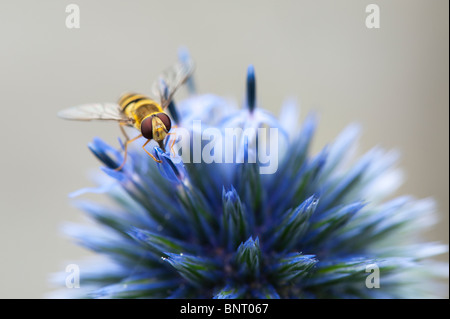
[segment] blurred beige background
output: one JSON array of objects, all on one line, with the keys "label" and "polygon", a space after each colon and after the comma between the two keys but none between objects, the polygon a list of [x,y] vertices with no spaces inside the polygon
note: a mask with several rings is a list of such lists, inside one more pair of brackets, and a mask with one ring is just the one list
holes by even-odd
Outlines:
[{"label": "blurred beige background", "polygon": [[[240,100],[244,93],[246,67],[255,64],[258,97],[262,106],[278,113],[282,101],[289,96],[295,96],[302,105],[302,120],[309,110],[316,110],[320,116],[320,125],[315,141],[316,151],[332,140],[348,124],[355,121],[362,123],[361,152],[377,145],[402,151],[401,165],[407,179],[399,194],[409,193],[419,198],[431,196],[437,200],[442,220],[428,235],[430,239],[448,243],[449,181],[448,1],[384,1],[379,0],[329,1],[92,1],[83,0],[63,1],[2,1],[0,12],[0,99],[2,111],[1,121],[0,242],[0,298],[41,298],[52,289],[47,281],[49,273],[64,270],[66,265],[89,254],[62,237],[58,230],[63,221],[82,221],[82,213],[70,206],[67,193],[93,184],[88,177],[89,170],[98,171],[99,163],[85,146],[96,135],[115,145],[120,134],[116,125],[109,123],[76,123],[56,119],[56,112],[62,108],[88,102],[114,101],[126,89],[150,94],[150,85],[159,72],[173,62],[180,46],[187,46],[197,63],[196,82],[200,93],[211,92]],[[365,7],[371,3],[379,4],[381,11],[381,29],[367,29]],[[65,7],[71,3],[79,4],[81,12],[81,29],[67,29]],[[439,260],[449,260],[447,254]]]}]

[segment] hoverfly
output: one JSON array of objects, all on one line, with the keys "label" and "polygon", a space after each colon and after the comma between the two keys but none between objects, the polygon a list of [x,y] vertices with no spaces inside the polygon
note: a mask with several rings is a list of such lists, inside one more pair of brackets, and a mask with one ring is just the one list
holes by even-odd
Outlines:
[{"label": "hoverfly", "polygon": [[[146,153],[152,157],[157,162],[162,162],[144,148],[151,140],[155,140],[161,149],[165,152],[164,140],[169,134],[172,125],[171,120],[165,111],[169,105],[175,92],[191,75],[193,71],[193,62],[189,59],[188,61],[178,62],[161,74],[159,79],[153,83],[152,90],[153,94],[159,98],[160,103],[144,95],[133,93],[125,93],[119,99],[118,103],[88,104],[72,107],[58,112],[58,116],[64,119],[85,121],[94,120],[112,120],[118,122],[121,130],[125,137],[124,156],[123,162],[116,170],[121,170],[127,159],[127,145],[141,137],[148,139],[142,147]],[[134,127],[142,133],[131,139],[127,136],[123,126]]]}]

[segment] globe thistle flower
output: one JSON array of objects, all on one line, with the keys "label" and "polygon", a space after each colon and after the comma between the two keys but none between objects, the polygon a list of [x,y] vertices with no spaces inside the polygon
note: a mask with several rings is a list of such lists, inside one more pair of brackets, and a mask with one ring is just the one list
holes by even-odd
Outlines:
[{"label": "globe thistle flower", "polygon": [[[389,198],[401,183],[401,175],[396,167],[399,154],[376,147],[355,161],[352,156],[360,129],[358,125],[350,125],[318,154],[312,155],[310,149],[317,123],[315,115],[307,116],[299,130],[292,124],[292,113],[296,112],[292,102],[286,102],[280,120],[258,106],[254,68],[249,66],[247,77],[247,92],[243,109],[216,95],[193,95],[179,103],[170,105],[171,116],[179,124],[174,133],[184,128],[190,133],[189,142],[208,128],[215,128],[225,138],[226,128],[276,128],[279,133],[275,142],[278,146],[276,172],[261,175],[262,161],[249,161],[261,147],[273,142],[258,143],[263,137],[258,133],[237,136],[231,149],[224,148],[223,157],[232,152],[235,163],[195,162],[191,143],[188,158],[154,147],[154,154],[162,163],[157,163],[139,148],[129,150],[129,159],[121,171],[114,170],[123,161],[121,152],[96,138],[88,147],[103,164],[101,168],[106,177],[98,178],[99,188],[77,191],[73,196],[88,192],[100,193],[109,198],[111,205],[77,200],[77,205],[94,221],[93,225],[67,225],[65,230],[76,242],[100,255],[102,259],[80,265],[80,289],[70,290],[71,296],[97,298],[411,298],[427,296],[427,286],[437,271],[429,257],[445,251],[446,247],[437,243],[425,243],[418,235],[436,221],[434,200],[430,199],[415,199],[409,196]],[[201,121],[201,128],[194,128],[196,121]],[[190,91],[196,88],[190,78]],[[204,138],[199,146],[206,146]]]}]

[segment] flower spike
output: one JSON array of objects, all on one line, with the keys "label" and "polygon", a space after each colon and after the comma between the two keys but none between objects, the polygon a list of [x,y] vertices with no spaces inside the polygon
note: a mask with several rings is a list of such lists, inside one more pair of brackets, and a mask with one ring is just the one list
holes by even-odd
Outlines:
[{"label": "flower spike", "polygon": [[247,70],[247,85],[246,98],[247,106],[250,112],[251,113],[252,113],[256,106],[256,81],[255,77],[254,66],[250,65]]}]

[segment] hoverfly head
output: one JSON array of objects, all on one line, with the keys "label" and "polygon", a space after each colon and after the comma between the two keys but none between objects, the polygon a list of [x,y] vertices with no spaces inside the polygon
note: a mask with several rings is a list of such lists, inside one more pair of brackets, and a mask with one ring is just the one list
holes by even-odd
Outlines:
[{"label": "hoverfly head", "polygon": [[141,132],[144,137],[148,139],[153,139],[157,142],[160,142],[164,140],[171,128],[171,121],[168,115],[164,113],[157,113],[146,118],[142,121],[141,126]]}]

